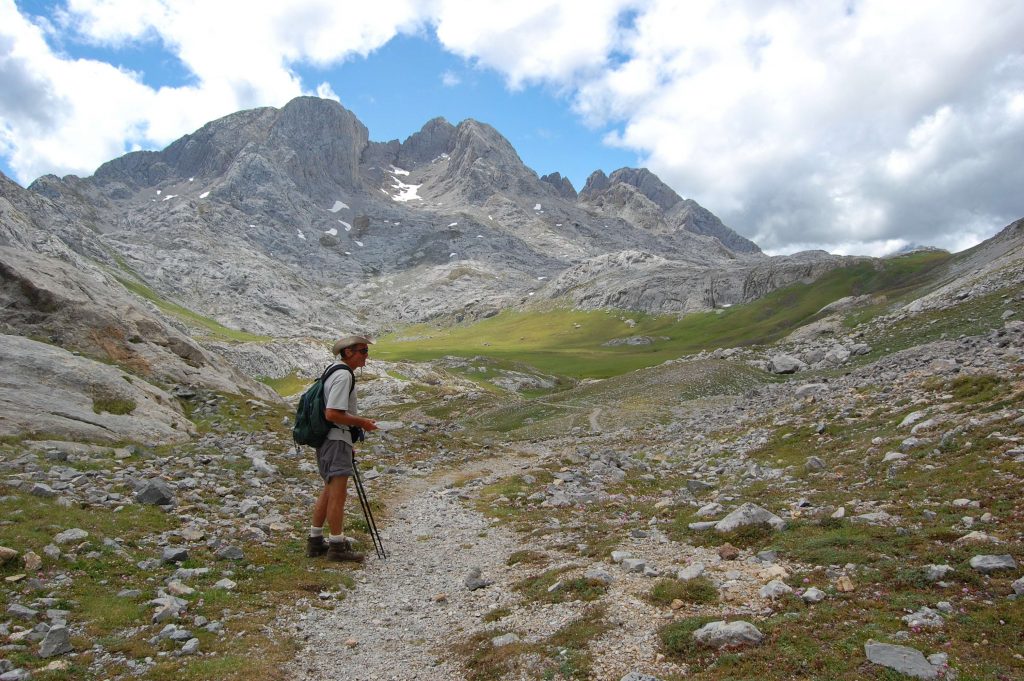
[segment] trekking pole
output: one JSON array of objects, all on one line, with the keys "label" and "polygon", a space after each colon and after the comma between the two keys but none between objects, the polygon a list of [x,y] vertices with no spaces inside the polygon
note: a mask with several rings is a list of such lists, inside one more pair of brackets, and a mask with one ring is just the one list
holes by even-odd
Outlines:
[{"label": "trekking pole", "polygon": [[378,558],[383,559],[387,558],[380,535],[377,529],[365,490],[356,463],[354,456],[353,459],[353,468],[355,484],[358,496],[374,547]]}]

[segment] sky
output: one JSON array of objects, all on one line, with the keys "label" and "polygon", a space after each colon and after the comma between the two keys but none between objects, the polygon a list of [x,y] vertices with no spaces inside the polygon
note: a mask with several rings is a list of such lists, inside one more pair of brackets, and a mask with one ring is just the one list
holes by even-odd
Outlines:
[{"label": "sky", "polygon": [[916,244],[958,251],[978,243],[1024,215],[1024,3],[1019,0],[380,0],[79,0],[0,1],[0,170],[25,187],[42,174],[90,176],[100,164],[136,149],[159,149],[221,116],[257,106],[282,106],[297,95],[334,98],[360,118],[375,141],[403,140],[437,115],[456,123],[469,117],[495,126],[537,174],[561,172],[579,189],[592,171],[646,166],[684,198],[692,198],[772,255],[818,248],[841,254],[885,255]]}]

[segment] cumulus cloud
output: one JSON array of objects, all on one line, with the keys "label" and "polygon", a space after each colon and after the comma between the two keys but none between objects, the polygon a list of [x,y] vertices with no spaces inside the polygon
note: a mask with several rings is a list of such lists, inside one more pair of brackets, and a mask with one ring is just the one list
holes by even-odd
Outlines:
[{"label": "cumulus cloud", "polygon": [[442,73],[441,78],[442,84],[446,87],[455,87],[461,83],[461,79],[458,74],[450,70],[447,70]]},{"label": "cumulus cloud", "polygon": [[[418,31],[422,11],[413,0],[391,0],[386,3],[340,3],[324,0],[290,3],[259,3],[241,8],[229,0],[71,0],[49,21],[33,24],[19,12],[13,0],[0,0],[0,71],[5,85],[0,100],[0,144],[17,179],[25,183],[46,172],[88,174],[103,162],[134,148],[158,148],[218,117],[246,108],[283,104],[300,94],[313,94],[292,70],[295,63],[329,64],[372,51],[402,31]],[[72,39],[103,47],[117,48],[149,41],[157,42],[178,60],[195,82],[181,87],[150,87],[143,76],[96,60],[70,58],[49,46],[47,34],[60,40]],[[315,86],[317,95],[338,99],[328,83]]]},{"label": "cumulus cloud", "polygon": [[[441,46],[474,66],[498,71],[512,90],[539,84],[561,94],[585,122],[607,131],[606,144],[630,149],[681,195],[697,200],[772,253],[808,247],[877,254],[916,242],[963,249],[1024,213],[1024,163],[1024,57],[1018,39],[1024,24],[1024,5],[1016,0],[855,0],[816,2],[809,0],[520,0],[510,4],[461,0],[394,0],[384,3],[339,3],[332,0],[249,4],[242,12],[232,0],[70,0],[49,24],[30,24],[10,0],[0,0],[0,149],[23,182],[43,172],[85,172],[132,147],[158,147],[218,116],[251,106],[278,105],[313,88],[318,95],[338,99],[329,82],[304,85],[293,69],[302,63],[326,67],[375,50],[399,34],[435,33]],[[67,58],[46,44],[65,37],[106,47],[159,44],[193,77],[187,86],[152,88],[144,77],[100,62]],[[443,85],[454,84],[458,74],[441,75]]]},{"label": "cumulus cloud", "polygon": [[492,3],[461,0],[437,0],[432,17],[438,39],[447,49],[480,65],[498,70],[505,75],[511,87],[518,88],[533,82],[549,82],[571,87],[583,75],[596,72],[607,63],[619,39],[621,17],[624,12],[643,3],[629,0],[522,0]]},{"label": "cumulus cloud", "polygon": [[1024,126],[1017,107],[1024,77],[1018,37],[1024,24],[1024,6],[1013,2],[883,2],[867,0],[855,3],[653,2],[642,12],[620,50],[627,56],[619,66],[581,86],[575,103],[581,114],[598,123],[624,121],[621,130],[607,137],[609,143],[645,152],[647,165],[684,196],[695,198],[769,250],[788,251],[805,244],[820,244],[837,251],[862,242],[866,252],[901,238],[953,248],[962,245],[965,230],[979,238],[1024,213],[1024,201],[1012,187],[1024,183],[1020,163]]}]

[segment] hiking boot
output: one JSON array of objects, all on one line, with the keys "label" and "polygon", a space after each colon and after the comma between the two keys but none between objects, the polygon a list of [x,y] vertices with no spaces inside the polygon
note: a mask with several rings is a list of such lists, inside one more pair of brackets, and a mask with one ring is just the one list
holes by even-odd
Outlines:
[{"label": "hiking boot", "polygon": [[328,542],[321,536],[319,537],[308,537],[307,542],[306,557],[318,557],[324,555],[328,550]]},{"label": "hiking boot", "polygon": [[362,562],[364,559],[364,554],[353,549],[349,540],[339,542],[329,542],[326,557],[328,561],[337,562]]}]

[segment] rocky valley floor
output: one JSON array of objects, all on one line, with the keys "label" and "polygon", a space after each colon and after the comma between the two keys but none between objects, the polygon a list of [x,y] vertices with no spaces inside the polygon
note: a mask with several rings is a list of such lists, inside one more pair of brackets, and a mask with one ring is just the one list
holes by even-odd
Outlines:
[{"label": "rocky valley floor", "polygon": [[[0,679],[601,679],[1015,679],[1024,676],[1022,485],[1024,474],[1024,323],[1018,320],[1022,288],[1017,284],[985,293],[993,308],[982,327],[978,302],[940,309],[934,318],[952,332],[899,344],[928,325],[926,318],[881,318],[850,334],[866,351],[844,351],[842,366],[803,366],[790,378],[772,374],[723,395],[678,384],[685,364],[736,363],[747,375],[783,353],[808,358],[818,351],[806,341],[691,358],[664,368],[655,411],[647,388],[626,375],[601,405],[597,383],[560,401],[546,400],[509,437],[459,428],[413,409],[381,413],[405,426],[376,435],[359,460],[389,558],[376,559],[353,493],[348,528],[370,555],[363,566],[336,565],[303,556],[304,534],[317,483],[310,452],[290,448],[285,407],[209,393],[179,394],[201,434],[186,445],[115,447],[23,439],[0,442],[0,559],[3,563]],[[573,406],[570,428],[550,428],[544,418]]]}]

